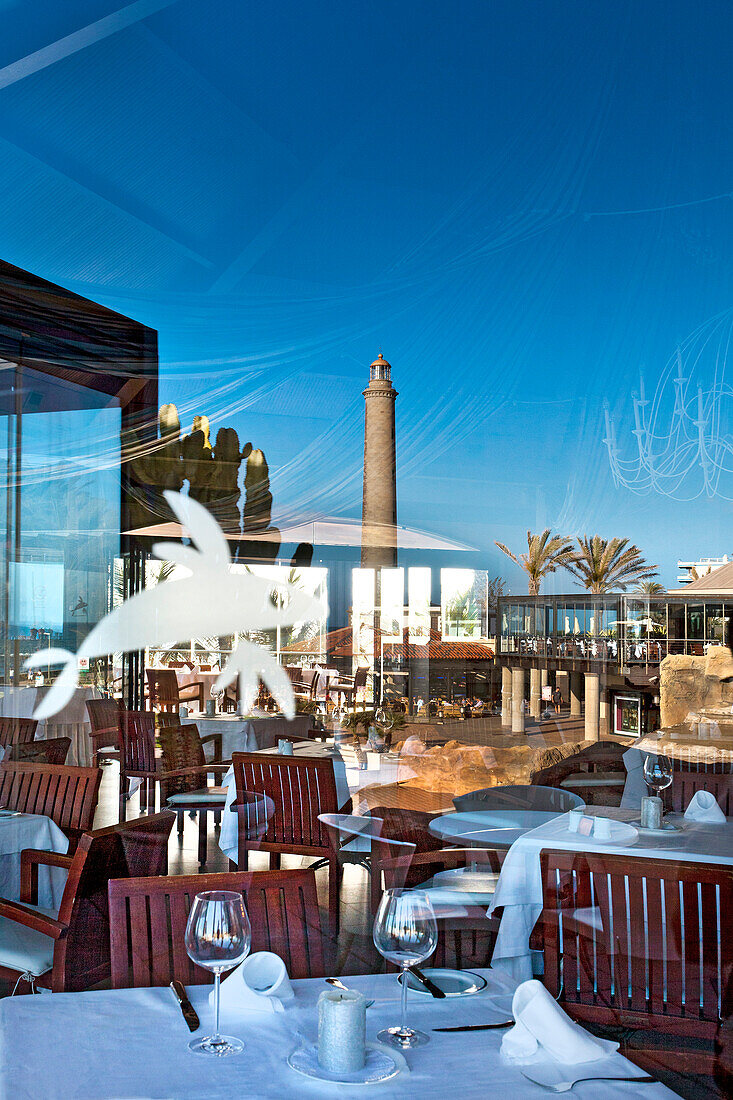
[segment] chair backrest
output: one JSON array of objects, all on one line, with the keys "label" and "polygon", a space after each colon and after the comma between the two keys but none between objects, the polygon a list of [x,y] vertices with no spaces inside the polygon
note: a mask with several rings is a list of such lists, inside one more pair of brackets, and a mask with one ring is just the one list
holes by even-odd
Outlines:
[{"label": "chair backrest", "polygon": [[625,772],[623,756],[629,747],[612,741],[600,741],[584,747],[532,773],[531,783],[544,786],[558,786],[567,776],[580,772],[587,772],[593,774],[610,771],[617,772]]},{"label": "chair backrest", "polygon": [[25,743],[34,740],[38,723],[36,719],[30,718],[0,717],[0,746],[5,747],[19,743]]},{"label": "chair backrest", "polygon": [[272,951],[283,959],[291,978],[320,977],[325,974],[326,955],[317,898],[315,872],[307,868],[285,871],[241,872],[117,880],[109,882],[112,987],[165,986],[174,978],[186,984],[204,984],[213,981],[212,973],[192,964],[183,943],[186,925],[193,898],[202,891],[226,890],[242,892],[252,929],[251,951]]},{"label": "chair backrest", "polygon": [[176,818],[174,813],[169,811],[143,817],[84,834],[80,840],[71,864],[57,919],[69,925],[67,935],[56,942],[51,988],[56,992],[82,990],[109,978],[110,962],[110,939],[108,897],[108,882],[113,879],[163,874],[167,867],[167,847],[171,829]]},{"label": "chair backrest", "polygon": [[366,667],[361,667],[356,670],[354,677],[354,686],[355,692],[358,691],[366,686],[368,671]]},{"label": "chair backrest", "polygon": [[155,770],[155,737],[156,733],[155,716],[152,712],[140,711],[122,711],[120,718],[120,727],[122,758],[122,770],[126,773]]},{"label": "chair backrest", "polygon": [[145,670],[148,686],[151,709],[156,705],[163,704],[179,704],[179,685],[175,669],[149,669]]},{"label": "chair backrest", "polygon": [[452,799],[457,812],[465,812],[498,809],[510,809],[544,811],[562,813],[586,805],[581,797],[569,791],[552,787],[546,787],[533,784],[490,787],[465,794]]},{"label": "chair backrest", "polygon": [[694,794],[698,791],[707,791],[715,797],[720,807],[727,816],[733,815],[733,773],[718,773],[699,771],[682,771],[674,770],[672,778],[671,798],[673,811],[679,813],[684,812]]},{"label": "chair backrest", "polygon": [[4,760],[0,765],[0,806],[10,810],[17,810],[25,813],[45,815],[53,820],[62,830],[74,832],[91,829],[97,802],[102,773],[100,769]]},{"label": "chair backrest", "polygon": [[232,753],[238,803],[242,801],[246,792],[256,792],[270,798],[274,805],[267,832],[258,846],[266,850],[300,852],[304,854],[318,854],[331,849],[327,831],[318,818],[318,814],[338,812],[339,808],[333,763],[331,758],[309,757],[259,753]]},{"label": "chair backrest", "polygon": [[162,752],[163,771],[169,771],[200,767],[202,771],[164,781],[162,797],[167,798],[173,795],[201,789],[207,785],[207,779],[205,754],[197,726],[193,723],[184,725],[179,723],[161,726],[158,731],[158,738]]},{"label": "chair backrest", "polygon": [[90,721],[92,738],[97,741],[104,740],[108,746],[119,746],[119,730],[120,718],[124,708],[121,701],[113,698],[103,698],[86,700],[86,707]]},{"label": "chair backrest", "polygon": [[728,774],[733,773],[733,763],[730,758],[706,760],[696,758],[698,753],[691,750],[688,756],[676,756],[672,758],[673,771],[691,772],[717,774]]},{"label": "chair backrest", "polygon": [[733,906],[733,868],[719,865],[601,853],[542,850],[543,911],[538,925],[543,937],[545,985],[572,1017],[601,1024],[661,1029],[671,1034],[690,1034],[712,1039],[721,1019],[730,1013],[733,990],[733,938],[730,923]]},{"label": "chair backrest", "polygon": [[66,760],[71,744],[71,737],[59,737],[50,739],[44,739],[12,745],[7,750],[5,759],[12,761],[17,761],[63,765]]}]

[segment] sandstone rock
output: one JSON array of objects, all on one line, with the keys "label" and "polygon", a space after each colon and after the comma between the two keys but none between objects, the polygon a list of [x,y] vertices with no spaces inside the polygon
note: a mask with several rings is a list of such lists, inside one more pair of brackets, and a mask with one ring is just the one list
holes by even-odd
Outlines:
[{"label": "sandstone rock", "polygon": [[[708,656],[690,656],[676,655],[665,657],[660,666],[660,693],[661,725],[664,729],[684,723],[691,712],[699,713],[703,711],[718,712],[718,707],[729,710],[733,700],[733,682],[720,678],[719,671],[728,667],[725,657],[733,663],[730,651],[723,647],[711,647]],[[715,671],[714,675],[708,675],[708,662]],[[721,655],[715,650],[723,650]]]},{"label": "sandstone rock", "polygon": [[733,678],[733,654],[729,648],[721,645],[722,646],[711,646],[708,651],[706,659],[705,674],[708,678],[712,678],[719,681]]}]

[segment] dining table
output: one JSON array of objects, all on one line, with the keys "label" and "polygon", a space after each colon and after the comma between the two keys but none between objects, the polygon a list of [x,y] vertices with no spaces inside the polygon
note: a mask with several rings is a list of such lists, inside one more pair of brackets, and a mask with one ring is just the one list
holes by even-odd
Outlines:
[{"label": "dining table", "polygon": [[[16,901],[20,899],[21,852],[26,849],[38,849],[63,854],[68,851],[68,839],[58,826],[47,816],[0,810],[0,897]],[[44,908],[52,907],[57,909],[60,904],[66,878],[66,870],[41,866],[38,870],[38,904]]]},{"label": "dining table", "polygon": [[433,819],[428,827],[431,834],[447,844],[470,848],[508,849],[524,834],[558,817],[558,811],[543,811],[516,809],[492,809],[483,811],[449,812]]},{"label": "dining table", "polygon": [[[92,686],[84,686],[74,690],[70,698],[60,711],[48,718],[39,721],[35,735],[35,739],[49,739],[67,736],[72,740],[66,763],[79,766],[92,766],[94,754],[91,739],[91,727],[86,706],[88,700],[101,698],[100,690]],[[29,718],[50,688],[51,684],[39,686],[0,685],[0,717]]]},{"label": "dining table", "polygon": [[[332,759],[339,807],[343,807],[351,798],[353,812],[357,814],[368,811],[368,807],[359,800],[359,792],[367,787],[392,784],[414,777],[414,771],[395,754],[364,750],[358,756],[352,746],[345,746],[335,751],[334,746],[321,742],[306,741],[293,743],[293,755]],[[219,846],[229,858],[236,861],[238,850],[237,815],[229,811],[236,799],[236,789],[233,768],[229,768],[221,783],[227,790],[219,837]],[[259,749],[263,753],[269,750]]]},{"label": "dining table", "polygon": [[[198,716],[194,715],[181,719],[182,724],[195,724],[201,737],[216,734],[221,737],[221,759],[229,760],[233,752],[265,750],[277,747],[280,738],[306,738],[313,721],[310,715],[296,715],[291,721],[281,715],[265,716],[240,716],[234,715]],[[213,743],[209,742],[203,747],[208,760],[213,759],[215,749]]]},{"label": "dining table", "polygon": [[[189,1053],[190,1032],[169,988],[136,988],[5,998],[0,1004],[0,1100],[150,1100],[224,1100],[238,1095],[266,1100],[364,1097],[364,1086],[332,1083],[303,1076],[288,1065],[288,1058],[303,1039],[316,1043],[319,994],[328,987],[321,978],[293,980],[294,998],[278,1013],[231,1007],[222,1010],[222,1030],[244,1040],[243,1055],[220,1059]],[[368,1094],[387,1099],[443,1100],[449,1089],[465,1100],[483,1100],[489,1092],[494,1100],[540,1100],[551,1093],[522,1075],[522,1066],[508,1063],[499,1052],[504,1029],[437,1033],[433,1028],[505,1021],[510,1018],[514,982],[494,970],[477,970],[488,982],[483,992],[439,1001],[418,992],[408,994],[409,1023],[429,1033],[431,1042],[403,1053],[400,1072],[389,1080],[369,1085]],[[366,1039],[373,1042],[378,1031],[399,1021],[400,987],[395,973],[345,977],[347,984],[375,1001],[367,1011]],[[665,1100],[676,1095],[660,1083],[598,1081],[577,1084],[572,1093],[580,1100]],[[214,1026],[208,986],[188,986],[187,993],[202,1023],[196,1034],[210,1034]],[[587,1065],[589,1074],[642,1075],[642,1071],[617,1052]]]},{"label": "dining table", "polygon": [[677,814],[665,814],[665,822],[676,827],[666,832],[639,829],[633,823],[638,816],[638,811],[616,807],[591,806],[584,811],[587,816],[611,818],[614,833],[608,841],[570,831],[568,814],[560,815],[519,837],[505,856],[488,915],[500,912],[500,923],[492,958],[492,965],[503,969],[519,982],[531,978],[541,965],[541,953],[530,951],[529,937],[542,910],[542,885],[540,867],[540,852],[544,849],[601,852],[636,857],[713,863],[733,866],[733,820],[717,823],[693,822]]}]

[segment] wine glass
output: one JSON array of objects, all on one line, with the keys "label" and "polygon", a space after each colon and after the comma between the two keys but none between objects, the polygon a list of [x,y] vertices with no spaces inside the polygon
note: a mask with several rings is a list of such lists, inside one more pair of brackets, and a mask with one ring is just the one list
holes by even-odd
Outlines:
[{"label": "wine glass", "polygon": [[438,933],[435,912],[428,896],[424,891],[401,889],[388,889],[383,894],[373,927],[373,940],[377,949],[384,958],[402,967],[401,984],[401,1024],[380,1031],[377,1036],[378,1040],[403,1049],[410,1048],[429,1041],[429,1035],[406,1026],[407,994],[408,989],[407,972],[408,968],[421,962],[430,956],[436,948]]},{"label": "wine glass", "polygon": [[251,938],[251,929],[241,893],[229,891],[208,891],[197,894],[190,911],[185,934],[185,945],[188,955],[195,964],[214,972],[215,978],[215,1031],[213,1035],[190,1040],[189,1047],[191,1051],[221,1057],[240,1053],[245,1046],[238,1038],[219,1034],[220,1001],[220,974],[241,963],[249,953]]},{"label": "wine glass", "polygon": [[672,784],[672,763],[669,757],[662,755],[647,755],[644,764],[644,777],[648,786],[656,796],[660,797],[662,791]]}]

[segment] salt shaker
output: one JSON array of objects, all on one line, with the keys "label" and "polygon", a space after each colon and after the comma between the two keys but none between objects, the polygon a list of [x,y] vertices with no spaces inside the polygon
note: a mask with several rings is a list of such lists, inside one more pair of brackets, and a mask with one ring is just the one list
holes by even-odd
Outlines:
[{"label": "salt shaker", "polygon": [[318,1001],[318,1064],[330,1073],[354,1073],[363,1068],[365,1059],[366,1000],[358,991],[333,989],[322,992]]},{"label": "salt shaker", "polygon": [[642,797],[641,802],[641,807],[640,824],[642,828],[653,829],[661,829],[662,825],[662,800],[658,797]]}]

